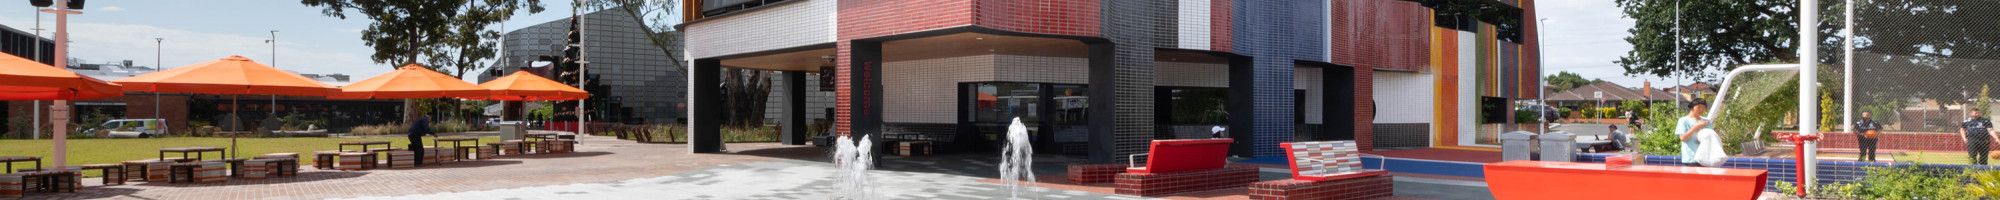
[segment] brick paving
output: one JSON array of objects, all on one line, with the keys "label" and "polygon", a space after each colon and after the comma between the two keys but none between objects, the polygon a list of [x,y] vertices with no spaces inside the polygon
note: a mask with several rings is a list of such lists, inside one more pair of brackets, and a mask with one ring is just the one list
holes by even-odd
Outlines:
[{"label": "brick paving", "polygon": [[[134,182],[129,185],[97,186],[98,180],[84,180],[89,186],[74,194],[30,194],[27,199],[354,199],[802,199],[828,199],[836,196],[835,169],[824,156],[827,150],[808,146],[788,146],[771,143],[729,143],[730,154],[690,154],[686,145],[664,144],[642,144],[605,137],[583,136],[575,154],[535,155],[434,165],[417,168],[351,172],[305,169],[296,177],[277,177],[258,180],[234,179],[218,184],[177,184]],[[995,179],[997,158],[981,154],[960,154],[909,158],[889,156],[878,160],[877,169],[869,172],[877,184],[875,199],[1005,199],[1007,188]],[[1036,157],[1035,170],[1041,182],[1021,196],[1034,199],[1146,199],[1142,197],[1112,194],[1111,183],[1079,184],[1065,180],[1066,164],[1081,161],[1074,157],[1052,155]],[[1486,199],[1484,187],[1406,181],[1397,176],[1395,199]],[[1171,195],[1164,199],[1247,199],[1248,189],[1236,188]],[[1288,178],[1286,171],[1266,168],[1257,175],[1261,181]]]}]

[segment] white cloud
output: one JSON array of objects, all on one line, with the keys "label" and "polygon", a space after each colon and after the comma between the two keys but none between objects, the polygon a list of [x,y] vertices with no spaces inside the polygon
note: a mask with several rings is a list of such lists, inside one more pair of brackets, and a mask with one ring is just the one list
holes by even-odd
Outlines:
[{"label": "white cloud", "polygon": [[115,12],[124,11],[125,9],[121,7],[115,6],[109,6],[99,9],[100,10],[110,12]]},{"label": "white cloud", "polygon": [[[72,58],[82,59],[87,63],[108,63],[131,59],[136,65],[153,66],[156,55],[156,38],[164,38],[164,42],[160,42],[159,56],[161,65],[176,67],[199,63],[232,55],[241,55],[261,63],[271,64],[271,45],[265,42],[270,37],[261,32],[257,34],[233,34],[166,28],[148,25],[109,23],[72,23],[69,29],[71,41],[70,50]],[[328,50],[323,47],[284,41],[281,37],[277,49],[280,58],[277,66],[282,69],[304,73],[339,73],[351,75],[359,79],[385,72],[391,69],[373,63],[366,55]],[[0,24],[34,24],[31,19],[0,17]]]}]

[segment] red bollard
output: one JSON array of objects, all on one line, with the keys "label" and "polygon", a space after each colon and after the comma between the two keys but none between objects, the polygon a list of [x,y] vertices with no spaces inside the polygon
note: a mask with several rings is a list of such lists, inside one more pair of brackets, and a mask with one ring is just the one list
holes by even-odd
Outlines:
[{"label": "red bollard", "polygon": [[1820,138],[1816,135],[1782,134],[1778,135],[1779,139],[1791,142],[1795,145],[1794,154],[1795,152],[1795,178],[1797,190],[1800,197],[1806,197],[1809,191],[1806,191],[1806,185],[1805,181],[1806,175],[1805,171],[1806,164],[1804,154],[1804,144],[1809,141],[1815,141]]}]

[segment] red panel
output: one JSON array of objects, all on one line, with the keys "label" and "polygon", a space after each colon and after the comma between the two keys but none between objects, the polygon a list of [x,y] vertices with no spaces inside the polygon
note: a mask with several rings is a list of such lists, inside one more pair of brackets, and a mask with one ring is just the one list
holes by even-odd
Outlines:
[{"label": "red panel", "polygon": [[1146,167],[1129,169],[1127,173],[1168,173],[1220,169],[1226,164],[1226,156],[1229,146],[1234,140],[1226,138],[1222,139],[1192,139],[1170,140],[1152,140],[1147,159]]},{"label": "red panel", "polygon": [[1211,50],[1222,52],[1232,52],[1232,36],[1233,28],[1232,24],[1233,16],[1233,0],[1211,0],[1210,8],[1211,20],[1210,30]]},{"label": "red panel", "polygon": [[978,0],[971,11],[975,12],[972,24],[995,29],[1027,33],[1080,36],[1098,36],[1100,32],[1100,1],[1054,0]]},{"label": "red panel", "polygon": [[1429,14],[1427,9],[1415,2],[1397,1],[1335,1],[1330,4],[1333,13],[1329,17],[1329,62],[1338,64],[1358,66],[1364,69],[1380,69],[1414,71],[1425,70],[1429,64]]},{"label": "red panel", "polygon": [[842,41],[916,32],[935,29],[971,25],[974,0],[844,0],[838,3],[838,38]]},{"label": "red panel", "polygon": [[[1518,55],[1522,56],[1520,66],[1524,75],[1520,80],[1524,92],[1519,95],[1522,98],[1538,99],[1540,94],[1539,87],[1525,87],[1528,86],[1539,86],[1541,77],[1540,52],[1539,33],[1538,29],[1540,24],[1529,21],[1524,21],[1522,35],[1523,43],[1521,51]],[[1521,7],[1524,11],[1521,19],[1538,19],[1537,17],[1534,0],[1520,0]]]},{"label": "red panel", "polygon": [[1531,161],[1509,161],[1486,164],[1484,168],[1486,179],[1494,196],[1499,199],[1600,199],[1606,197],[1617,197],[1621,199],[1755,199],[1762,194],[1768,172],[1764,170],[1671,166],[1634,166],[1619,168],[1607,168],[1605,164]]}]

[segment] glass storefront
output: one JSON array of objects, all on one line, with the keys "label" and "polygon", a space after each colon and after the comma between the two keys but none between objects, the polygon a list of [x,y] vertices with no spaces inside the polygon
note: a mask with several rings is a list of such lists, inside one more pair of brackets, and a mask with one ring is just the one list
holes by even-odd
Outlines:
[{"label": "glass storefront", "polygon": [[1032,141],[1039,152],[1080,155],[1086,152],[1088,137],[1088,107],[1087,86],[1074,84],[1027,83],[1006,82],[963,83],[961,94],[966,100],[960,112],[967,121],[960,122],[969,126],[975,139],[991,145],[998,145],[1004,142],[1004,135],[1013,119],[1020,118],[1028,129]]}]

